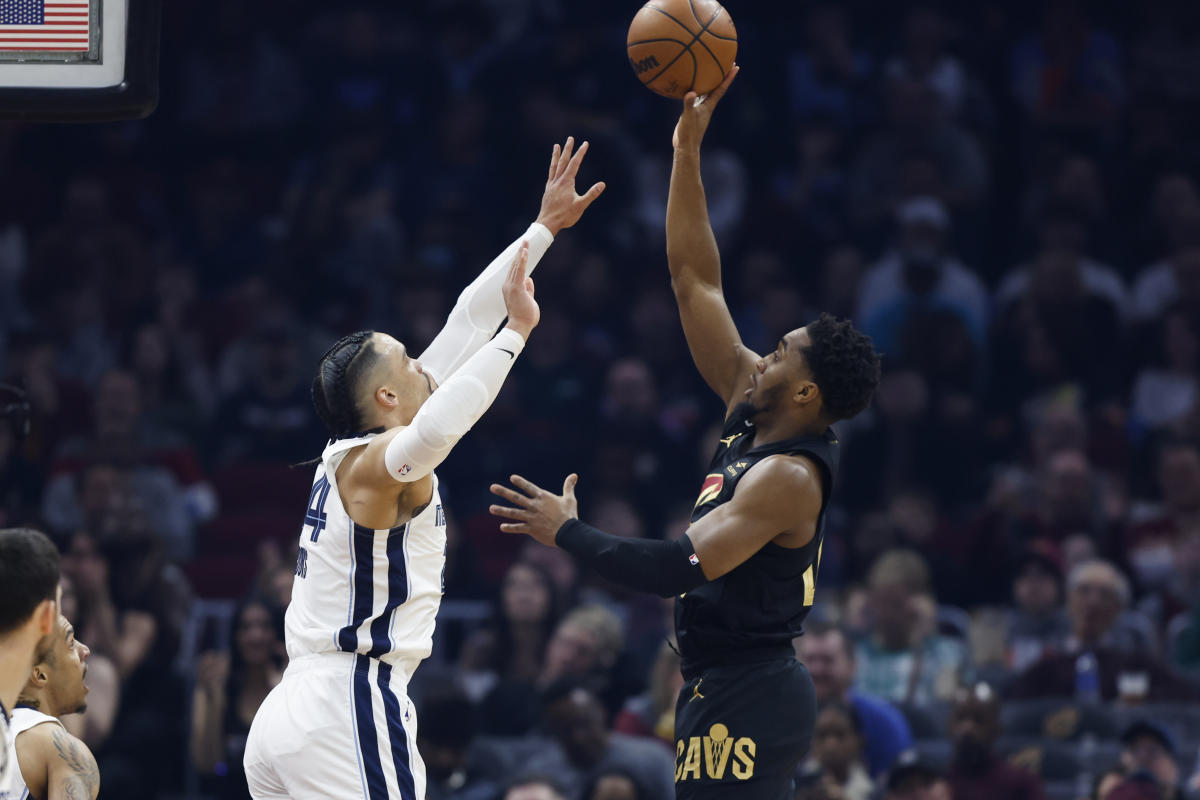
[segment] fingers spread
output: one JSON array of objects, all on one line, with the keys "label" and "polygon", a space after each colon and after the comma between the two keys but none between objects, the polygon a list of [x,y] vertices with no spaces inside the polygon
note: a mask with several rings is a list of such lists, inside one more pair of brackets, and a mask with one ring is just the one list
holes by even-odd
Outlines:
[{"label": "fingers spread", "polygon": [[553,180],[558,173],[558,166],[561,153],[560,145],[555,142],[552,152],[552,158],[550,164],[548,179]]},{"label": "fingers spread", "polygon": [[497,505],[490,505],[489,510],[492,515],[509,519],[526,520],[531,516],[531,512],[524,509],[520,509]]},{"label": "fingers spread", "polygon": [[520,476],[515,474],[510,477],[510,482],[512,483],[531,497],[534,497],[543,492],[541,488]]},{"label": "fingers spread", "polygon": [[507,487],[497,484],[491,484],[490,491],[494,494],[514,504],[524,508],[528,508],[530,498]]},{"label": "fingers spread", "polygon": [[589,148],[590,143],[585,141],[569,163],[566,172],[567,177],[573,179],[577,174],[583,159]]},{"label": "fingers spread", "polygon": [[597,199],[606,189],[606,182],[598,182],[589,189],[582,199],[585,204],[589,205]]},{"label": "fingers spread", "polygon": [[569,136],[560,156],[558,175],[561,176],[569,165],[574,149],[574,138]]}]

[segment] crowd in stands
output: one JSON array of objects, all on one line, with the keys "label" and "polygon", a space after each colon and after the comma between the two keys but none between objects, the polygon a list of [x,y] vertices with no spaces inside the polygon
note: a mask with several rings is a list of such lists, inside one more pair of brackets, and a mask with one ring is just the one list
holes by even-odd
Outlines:
[{"label": "crowd in stands", "polygon": [[[663,227],[676,105],[641,88],[624,59],[624,30],[636,7],[562,0],[351,0],[171,0],[166,5],[161,107],[147,121],[79,126],[0,125],[0,379],[24,388],[33,407],[30,434],[0,423],[0,526],[31,523],[50,531],[63,550],[64,608],[91,652],[89,713],[69,723],[99,756],[104,798],[247,797],[240,755],[254,711],[287,666],[281,630],[312,467],[325,441],[308,393],[318,356],[340,335],[365,327],[390,332],[417,352],[434,337],[461,287],[534,219],[550,147],[570,135],[592,142],[583,180],[609,186],[578,227],[562,235],[536,272],[543,320],[495,405],[438,472],[450,522],[445,602],[433,657],[413,678],[431,800],[669,800],[677,773],[711,767],[672,741],[678,674],[669,603],[608,585],[560,552],[502,533],[487,512],[489,484],[516,471],[547,486],[576,470],[584,518],[624,537],[677,537],[685,528],[722,415],[691,364],[669,288]],[[1200,6],[1184,0],[1124,4],[1063,1],[729,3],[740,37],[742,72],[717,114],[705,146],[704,175],[731,308],[747,345],[760,352],[822,310],[854,318],[885,354],[884,377],[872,409],[838,428],[843,455],[808,633],[796,642],[822,703],[810,756],[797,773],[797,798],[1161,798],[1200,796],[1200,122]]]}]

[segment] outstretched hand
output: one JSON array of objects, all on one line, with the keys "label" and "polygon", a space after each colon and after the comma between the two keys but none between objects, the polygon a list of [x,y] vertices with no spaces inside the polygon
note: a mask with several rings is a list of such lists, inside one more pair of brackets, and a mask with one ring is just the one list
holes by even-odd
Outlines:
[{"label": "outstretched hand", "polygon": [[602,194],[606,187],[604,182],[595,183],[583,196],[576,194],[575,180],[585,155],[589,148],[589,143],[585,141],[576,152],[572,153],[574,146],[574,138],[569,136],[564,147],[554,144],[547,182],[537,222],[543,225],[556,237],[560,231],[574,226],[590,205]]},{"label": "outstretched hand", "polygon": [[520,492],[498,484],[492,484],[489,491],[517,507],[490,505],[490,511],[494,516],[513,521],[500,524],[503,532],[526,534],[545,545],[554,546],[557,532],[567,521],[578,517],[578,506],[574,491],[579,476],[572,473],[564,480],[563,495],[554,495],[518,475],[510,475],[510,481]]},{"label": "outstretched hand", "polygon": [[502,288],[502,293],[508,317],[508,327],[518,332],[526,340],[540,321],[540,309],[535,297],[535,286],[532,278],[527,276],[527,266],[529,251],[528,241],[523,241],[514,258]]},{"label": "outstretched hand", "polygon": [[698,151],[716,107],[739,72],[741,68],[735,64],[719,86],[707,95],[701,96],[691,91],[683,98],[683,109],[673,135],[673,145],[676,150]]}]

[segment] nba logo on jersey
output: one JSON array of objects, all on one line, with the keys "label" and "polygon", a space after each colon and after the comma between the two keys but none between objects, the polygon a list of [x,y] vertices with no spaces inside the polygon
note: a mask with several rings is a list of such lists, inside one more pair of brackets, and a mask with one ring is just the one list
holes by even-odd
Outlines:
[{"label": "nba logo on jersey", "polygon": [[410,465],[406,464],[400,468],[399,473],[400,476],[404,476],[410,473],[411,469]]},{"label": "nba logo on jersey", "polygon": [[689,556],[689,563],[694,566],[699,566],[700,561],[697,555],[694,553]]}]

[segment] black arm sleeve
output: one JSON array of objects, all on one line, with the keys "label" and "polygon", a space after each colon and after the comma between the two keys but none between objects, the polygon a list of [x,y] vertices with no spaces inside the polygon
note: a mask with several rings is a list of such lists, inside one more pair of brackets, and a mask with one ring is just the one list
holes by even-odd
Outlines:
[{"label": "black arm sleeve", "polygon": [[666,598],[687,592],[707,582],[689,537],[685,534],[675,542],[620,537],[602,532],[576,519],[570,519],[556,533],[556,544],[609,581],[639,591],[651,593]]}]

